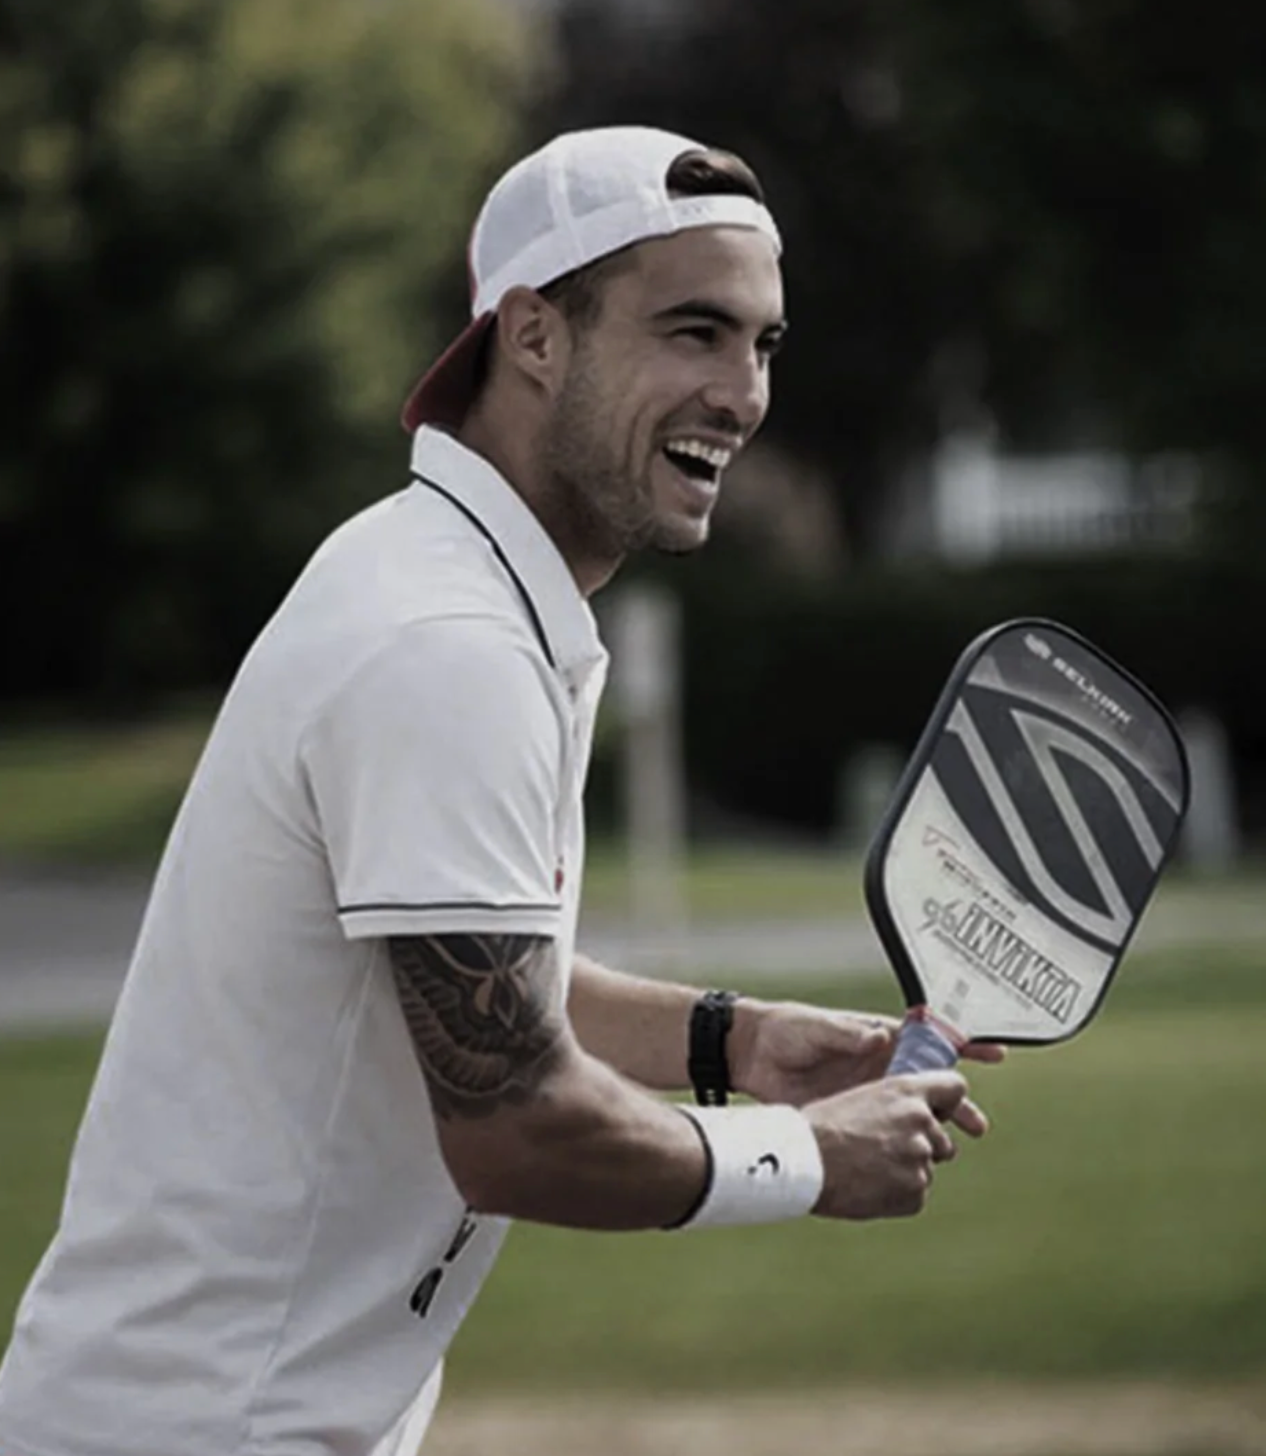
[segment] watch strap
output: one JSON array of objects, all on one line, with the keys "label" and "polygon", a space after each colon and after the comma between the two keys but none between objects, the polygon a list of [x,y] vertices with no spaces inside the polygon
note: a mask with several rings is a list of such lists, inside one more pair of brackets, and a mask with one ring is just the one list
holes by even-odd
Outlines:
[{"label": "watch strap", "polygon": [[689,1026],[688,1071],[699,1106],[726,1106],[732,1089],[727,1051],[728,1035],[733,1023],[733,1007],[738,997],[736,992],[709,990],[699,998],[692,1009]]}]

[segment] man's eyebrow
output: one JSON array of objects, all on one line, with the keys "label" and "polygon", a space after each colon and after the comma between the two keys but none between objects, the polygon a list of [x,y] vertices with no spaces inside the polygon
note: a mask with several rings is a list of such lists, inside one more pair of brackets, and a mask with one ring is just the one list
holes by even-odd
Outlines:
[{"label": "man's eyebrow", "polygon": [[[705,300],[688,300],[660,311],[653,316],[656,321],[669,321],[682,318],[707,319],[732,331],[740,331],[744,326],[742,319],[727,309],[713,302]],[[761,338],[768,342],[779,342],[788,330],[787,320],[778,320],[765,327],[761,332]]]}]

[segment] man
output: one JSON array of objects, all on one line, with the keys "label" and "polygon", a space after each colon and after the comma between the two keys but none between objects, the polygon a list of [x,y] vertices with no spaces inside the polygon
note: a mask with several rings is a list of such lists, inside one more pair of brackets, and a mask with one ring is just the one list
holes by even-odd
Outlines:
[{"label": "man", "polygon": [[[165,852],[74,1155],[61,1226],[24,1299],[0,1381],[0,1451],[6,1456],[227,1456],[231,1453],[361,1453],[430,1416],[444,1353],[515,1217],[592,1229],[697,1228],[816,1214],[842,1219],[914,1213],[924,1203],[933,1165],[954,1155],[946,1120],[977,1136],[986,1124],[955,1073],[879,1080],[892,1046],[887,1022],[625,978],[573,952],[583,866],[581,791],[606,660],[586,600],[635,549],[690,550],[704,542],[723,472],[766,415],[770,361],[785,332],[777,231],[751,172],[735,158],[657,131],[623,128],[564,136],[510,170],[488,197],[471,238],[475,320],[409,397],[413,484],[347,523],[322,546],[245,660],[212,733]],[[678,1107],[653,1093],[693,1084],[700,1106]],[[765,1105],[721,1106],[732,1089]]]}]

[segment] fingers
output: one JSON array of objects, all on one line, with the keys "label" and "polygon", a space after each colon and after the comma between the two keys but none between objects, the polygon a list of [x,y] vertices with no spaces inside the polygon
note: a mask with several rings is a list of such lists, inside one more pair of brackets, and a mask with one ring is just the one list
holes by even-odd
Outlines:
[{"label": "fingers", "polygon": [[903,1083],[923,1099],[938,1123],[950,1122],[971,1137],[982,1137],[989,1129],[989,1121],[982,1109],[967,1096],[967,1083],[958,1073],[945,1071],[908,1074],[891,1080]]},{"label": "fingers", "polygon": [[949,1122],[972,1138],[982,1137],[989,1129],[989,1121],[982,1109],[967,1096],[967,1083],[955,1072],[913,1074],[905,1079],[916,1091],[923,1095],[929,1108],[939,1123]]},{"label": "fingers", "polygon": [[910,1217],[919,1214],[926,1204],[932,1181],[931,1165],[925,1164],[912,1171],[904,1187],[894,1191],[885,1214],[890,1217]]},{"label": "fingers", "polygon": [[963,1077],[956,1072],[942,1071],[910,1074],[901,1078],[910,1088],[923,1098],[938,1121],[950,1120],[967,1094],[967,1084]]},{"label": "fingers", "polygon": [[[900,1018],[878,1013],[847,1010],[836,1013],[840,1024],[849,1024],[863,1031],[869,1028],[881,1030],[888,1036],[895,1036],[904,1024]],[[995,1065],[1005,1060],[1007,1052],[1005,1047],[997,1043],[986,1041],[970,1041],[963,1045],[959,1052],[960,1058],[983,1064]]]},{"label": "fingers", "polygon": [[902,1022],[898,1018],[880,1013],[862,1012],[847,1010],[837,1013],[841,1020],[867,1028],[894,1034],[899,1031]]},{"label": "fingers", "polygon": [[879,1015],[866,1015],[850,1012],[837,1013],[834,1023],[837,1030],[843,1033],[851,1050],[857,1053],[869,1054],[891,1046],[899,1029],[900,1023],[893,1018]]},{"label": "fingers", "polygon": [[962,1047],[959,1054],[962,1059],[969,1060],[984,1064],[998,1064],[1006,1058],[1006,1049],[1002,1046],[995,1043],[983,1042],[970,1042]]},{"label": "fingers", "polygon": [[953,1140],[940,1124],[932,1123],[927,1131],[911,1139],[905,1161],[905,1171],[893,1188],[890,1213],[895,1216],[907,1216],[917,1214],[925,1206],[932,1187],[934,1166],[950,1162],[957,1156],[958,1150]]},{"label": "fingers", "polygon": [[929,1138],[931,1158],[934,1163],[942,1163],[951,1161],[958,1153],[957,1145],[941,1125],[937,1124],[933,1132]]},{"label": "fingers", "polygon": [[933,1071],[886,1078],[813,1102],[807,1108],[824,1155],[825,1180],[823,1197],[815,1211],[826,1216],[848,1218],[903,1217],[918,1213],[927,1202],[936,1168],[958,1157],[957,1132],[977,1138],[988,1129],[987,1119],[967,1094],[967,1083],[957,1071]]},{"label": "fingers", "polygon": [[926,1133],[917,1135],[911,1141],[911,1148],[914,1160],[925,1167],[951,1161],[957,1154],[957,1147],[953,1140],[938,1123]]},{"label": "fingers", "polygon": [[959,1075],[948,1073],[922,1074],[912,1080],[923,1083],[929,1108],[940,1122],[949,1122],[971,1137],[979,1138],[989,1130],[989,1121],[982,1109],[967,1096],[967,1084]]},{"label": "fingers", "polygon": [[962,1131],[973,1138],[982,1137],[989,1129],[989,1121],[985,1113],[970,1099],[964,1098],[958,1105],[949,1120]]},{"label": "fingers", "polygon": [[895,1018],[885,1015],[842,1010],[828,1013],[829,1023],[836,1033],[840,1034],[851,1050],[869,1052],[891,1044],[900,1027],[900,1022]]},{"label": "fingers", "polygon": [[[918,1213],[925,1205],[931,1189],[935,1166],[952,1161],[958,1154],[957,1145],[934,1111],[932,1100],[958,1097],[957,1107],[962,1107],[964,1100],[960,1092],[940,1086],[945,1079],[937,1073],[930,1077],[911,1078],[912,1088],[924,1097],[926,1109],[909,1135],[899,1159],[904,1170],[894,1185],[891,1213],[897,1217]],[[920,1084],[932,1081],[932,1088]]]}]

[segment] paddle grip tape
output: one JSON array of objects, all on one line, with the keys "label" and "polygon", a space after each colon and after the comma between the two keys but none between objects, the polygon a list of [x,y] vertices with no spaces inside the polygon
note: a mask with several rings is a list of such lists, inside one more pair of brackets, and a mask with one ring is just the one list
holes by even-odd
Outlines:
[{"label": "paddle grip tape", "polygon": [[678,1110],[695,1124],[708,1157],[708,1171],[703,1193],[694,1207],[672,1227],[690,1229],[766,1223],[800,1218],[811,1211],[820,1197],[824,1181],[823,1162],[815,1134],[806,1116],[796,1108],[784,1105],[707,1108],[678,1104]]},{"label": "paddle grip tape", "polygon": [[909,1016],[903,1023],[898,1034],[897,1044],[888,1069],[888,1076],[952,1068],[958,1062],[958,1048],[948,1035],[932,1021],[921,1017]]}]

